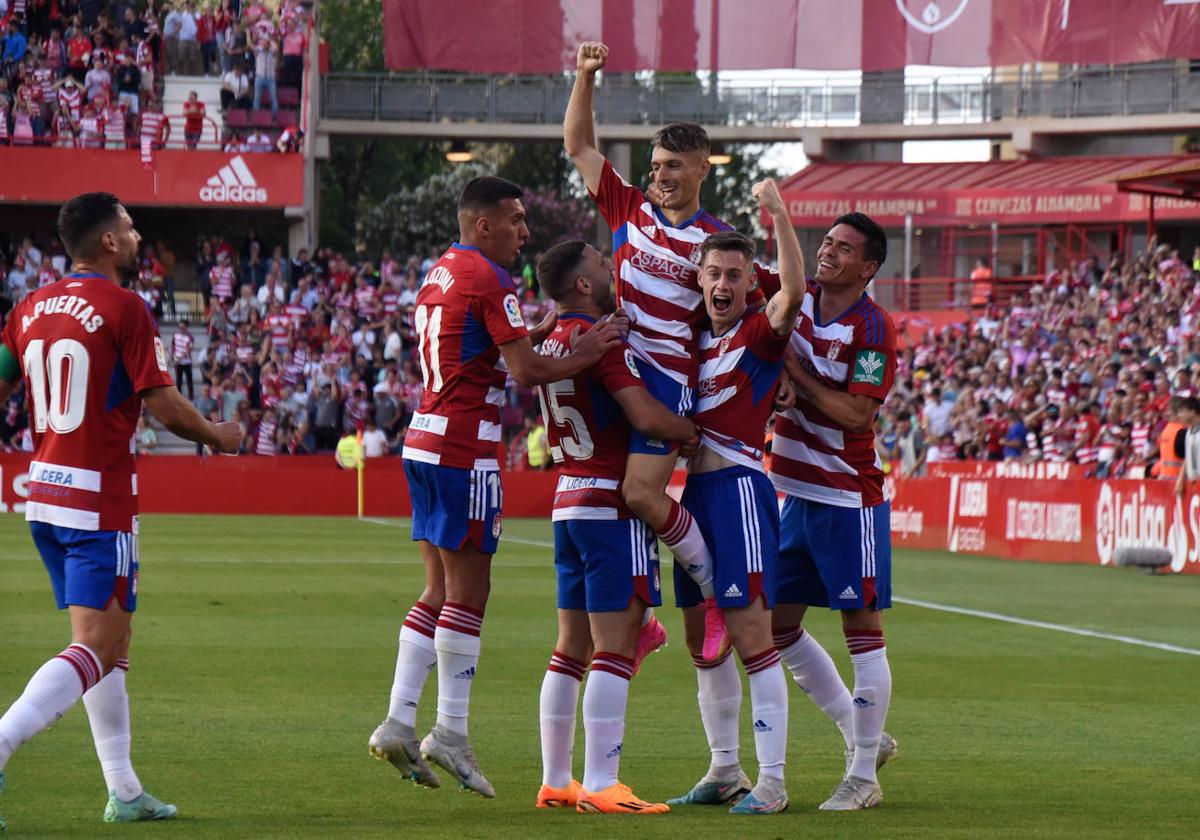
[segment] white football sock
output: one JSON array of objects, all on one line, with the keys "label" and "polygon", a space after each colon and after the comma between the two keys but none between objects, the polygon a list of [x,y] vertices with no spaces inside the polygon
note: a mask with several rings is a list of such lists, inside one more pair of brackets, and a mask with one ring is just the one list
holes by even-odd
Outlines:
[{"label": "white football sock", "polygon": [[0,772],[13,752],[25,742],[54,723],[73,707],[82,695],[100,680],[102,672],[101,664],[96,654],[83,644],[74,643],[42,666],[29,681],[22,694],[9,708],[0,720]]},{"label": "white football sock", "polygon": [[418,601],[407,615],[400,632],[397,658],[387,717],[415,729],[417,710],[423,687],[437,663],[437,655],[434,642],[438,612]]},{"label": "white football sock", "polygon": [[597,652],[594,657],[583,696],[583,712],[585,731],[585,771],[582,783],[585,790],[594,793],[605,790],[618,782],[619,766],[624,736],[629,684],[634,665],[633,660],[616,654]]},{"label": "white football sock", "polygon": [[728,652],[717,664],[705,662],[694,655],[698,686],[698,699],[702,721],[711,752],[711,760],[708,775],[720,779],[726,779],[735,774],[739,763],[739,718],[742,695],[742,685],[736,664]]},{"label": "white football sock", "polygon": [[891,688],[891,675],[885,647],[851,656],[855,677],[854,697],[855,751],[849,774],[872,781],[876,780],[875,764],[889,704]]},{"label": "white football sock", "polygon": [[658,535],[671,550],[679,564],[699,587],[704,598],[714,597],[713,578],[713,561],[698,525],[689,512],[676,502],[672,502],[672,508],[666,522]]},{"label": "white football sock", "polygon": [[854,705],[850,694],[831,657],[810,633],[800,630],[797,639],[794,633],[779,634],[774,638],[782,660],[789,670],[795,683],[838,727],[845,741],[846,749],[854,749],[854,732],[853,723]]},{"label": "white football sock", "polygon": [[453,732],[466,736],[468,732],[468,716],[470,692],[475,675],[481,647],[479,635],[483,617],[482,613],[464,606],[447,602],[441,611],[434,640],[437,656],[438,684],[437,724]]},{"label": "white football sock", "polygon": [[572,780],[572,763],[578,702],[581,682],[586,671],[586,664],[555,651],[542,683],[539,706],[543,775],[542,784],[555,788],[566,788]]},{"label": "white football sock", "polygon": [[754,736],[759,766],[759,779],[768,778],[778,780],[783,780],[787,746],[788,710],[786,678],[780,666],[779,653],[772,647],[743,662],[748,675],[751,698]]},{"label": "white football sock", "polygon": [[128,696],[126,686],[127,660],[118,660],[113,670],[82,696],[88,717],[98,758],[100,762],[108,791],[124,802],[129,802],[141,795],[143,787],[131,763],[131,732]]}]

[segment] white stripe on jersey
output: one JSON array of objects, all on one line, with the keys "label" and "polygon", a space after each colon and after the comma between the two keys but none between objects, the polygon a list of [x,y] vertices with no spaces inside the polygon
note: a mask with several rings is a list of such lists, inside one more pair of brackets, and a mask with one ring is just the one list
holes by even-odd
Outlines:
[{"label": "white stripe on jersey", "polygon": [[695,226],[690,225],[685,228],[679,228],[669,225],[664,225],[649,201],[641,203],[640,211],[654,220],[659,229],[663,231],[666,236],[673,239],[694,243],[703,243],[711,233]]},{"label": "white stripe on jersey", "polygon": [[614,507],[586,506],[571,506],[567,507],[555,508],[552,512],[552,521],[583,520],[616,520],[620,518],[618,510]]},{"label": "white stripe on jersey", "polygon": [[434,465],[440,464],[440,454],[405,445],[402,449],[402,459],[417,461]]},{"label": "white stripe on jersey", "polygon": [[485,458],[477,458],[474,462],[473,469],[485,471],[498,472],[499,468],[498,460],[494,458],[489,459]]},{"label": "white stripe on jersey", "polygon": [[847,363],[828,360],[824,355],[817,355],[811,343],[797,331],[793,331],[789,342],[793,350],[802,358],[808,359],[813,366],[821,375],[838,382],[846,382],[849,370]]},{"label": "white stripe on jersey", "polygon": [[669,339],[659,339],[647,337],[631,329],[627,339],[628,344],[642,362],[644,361],[684,385],[688,384],[686,375],[675,371],[662,369],[649,355],[650,353],[687,359],[692,357],[677,340]]},{"label": "white stripe on jersey", "polygon": [[416,412],[410,422],[410,428],[414,428],[420,431],[441,436],[445,435],[448,422],[448,417],[431,414]]},{"label": "white stripe on jersey", "polygon": [[563,475],[559,477],[556,487],[556,493],[569,492],[584,489],[611,490],[617,490],[619,486],[619,480],[595,477]]},{"label": "white stripe on jersey", "polygon": [[802,312],[812,323],[814,337],[830,341],[836,340],[847,345],[852,343],[855,326],[834,321],[823,326],[817,323],[815,316],[815,300],[812,292],[806,292],[801,308]]},{"label": "white stripe on jersey", "polygon": [[633,302],[625,301],[621,305],[626,311],[631,321],[641,326],[669,336],[674,336],[686,341],[692,338],[693,330],[686,322],[660,319],[650,314]]},{"label": "white stripe on jersey", "polygon": [[703,413],[722,405],[738,393],[736,386],[728,386],[713,394],[704,396],[699,399],[697,407],[697,413]]},{"label": "white stripe on jersey", "polygon": [[813,422],[806,417],[801,409],[793,407],[784,413],[785,417],[798,425],[806,432],[814,436],[824,445],[832,449],[840,451],[844,449],[844,434],[842,430],[821,425]]},{"label": "white stripe on jersey", "polygon": [[[720,355],[715,358],[702,362],[699,369],[698,375],[699,381],[730,373],[738,364],[747,349],[744,345]],[[710,349],[712,345],[709,341],[709,337],[707,336],[701,340],[701,350]]]},{"label": "white stripe on jersey", "polygon": [[[660,298],[689,311],[695,309],[703,304],[703,295],[699,292],[673,282],[639,270],[627,259],[622,265],[622,278],[647,294]],[[657,244],[643,233],[631,222],[626,222],[626,229],[629,242],[635,249],[651,256],[671,263],[690,274],[695,274],[699,268],[687,258]],[[703,233],[704,239],[709,234]]]},{"label": "white stripe on jersey", "polygon": [[41,522],[48,524],[80,530],[95,531],[99,530],[100,514],[96,511],[88,511],[40,502],[26,502],[25,507],[26,521]]},{"label": "white stripe on jersey", "polygon": [[836,455],[815,450],[802,441],[776,435],[773,444],[773,452],[787,459],[809,464],[831,473],[841,473],[853,476],[857,475],[856,470]]},{"label": "white stripe on jersey", "polygon": [[485,402],[491,405],[500,406],[503,404],[505,393],[504,389],[498,388],[494,386],[490,386],[485,399]]},{"label": "white stripe on jersey", "polygon": [[[785,476],[772,471],[769,477],[778,490],[790,495],[840,507],[862,508],[862,496],[860,492],[855,492],[819,485]],[[774,443],[776,450],[780,439],[777,435]]]},{"label": "white stripe on jersey", "polygon": [[93,492],[101,492],[101,472],[89,469],[62,465],[46,462],[34,461],[29,464],[28,481],[68,488]]},{"label": "white stripe on jersey", "polygon": [[478,428],[478,439],[497,442],[501,441],[501,425],[487,420],[480,420]]}]

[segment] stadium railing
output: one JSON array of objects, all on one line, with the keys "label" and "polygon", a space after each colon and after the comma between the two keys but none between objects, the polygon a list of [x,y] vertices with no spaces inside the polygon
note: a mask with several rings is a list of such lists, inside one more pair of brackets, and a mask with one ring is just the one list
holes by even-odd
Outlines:
[{"label": "stadium railing", "polygon": [[1016,293],[1027,289],[1042,278],[1031,276],[1017,276],[975,280],[950,277],[901,279],[877,279],[873,282],[872,297],[887,309],[905,311],[934,311],[950,309],[977,311],[992,303],[1003,307],[1008,305]]}]

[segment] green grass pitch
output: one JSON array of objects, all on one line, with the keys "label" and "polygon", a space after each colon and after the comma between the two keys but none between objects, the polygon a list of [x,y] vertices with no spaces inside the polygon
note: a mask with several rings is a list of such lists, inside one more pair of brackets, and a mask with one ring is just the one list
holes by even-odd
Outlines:
[{"label": "green grass pitch", "polygon": [[[140,609],[135,620],[131,678],[135,765],[150,791],[181,809],[174,823],[108,827],[99,821],[106,797],[82,707],[22,748],[9,764],[0,807],[14,837],[361,838],[634,837],[1135,838],[1200,836],[1200,766],[1196,740],[1200,657],[903,605],[888,612],[886,627],[895,688],[887,727],[900,743],[901,757],[881,773],[886,804],[871,812],[830,814],[815,810],[841,775],[841,744],[834,726],[793,688],[787,773],[792,809],[778,818],[736,818],[706,807],[641,818],[536,811],[532,805],[540,780],[537,707],[540,682],[555,637],[554,584],[547,520],[509,521],[496,562],[479,673],[472,699],[471,738],[498,798],[489,802],[445,786],[436,792],[418,788],[367,755],[366,740],[386,711],[400,621],[419,590],[423,572],[406,528],[348,519],[148,516],[142,524]],[[1199,648],[1200,577],[1149,577],[1123,570],[1016,563],[936,553],[896,552],[895,579],[898,596]],[[682,793],[703,773],[708,759],[695,701],[695,679],[682,643],[675,642],[647,662],[632,688],[622,778],[644,797],[658,800]],[[67,618],[53,609],[48,582],[20,517],[0,515],[0,709],[8,708],[35,669],[69,640]],[[809,625],[848,676],[848,660],[834,615],[815,611]],[[743,706],[743,766],[755,774],[748,694]],[[437,687],[432,679],[423,698],[420,727],[431,723]],[[660,613],[674,639],[682,638],[678,613],[668,605]],[[583,760],[580,724],[575,763]]]}]

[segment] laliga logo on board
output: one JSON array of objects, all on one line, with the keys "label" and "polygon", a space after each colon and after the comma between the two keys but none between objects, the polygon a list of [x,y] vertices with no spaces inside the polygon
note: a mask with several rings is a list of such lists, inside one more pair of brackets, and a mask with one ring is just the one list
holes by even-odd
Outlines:
[{"label": "laliga logo on board", "polygon": [[1172,558],[1171,569],[1181,571],[1187,559],[1189,537],[1184,524],[1181,505],[1177,502],[1168,528],[1168,514],[1166,505],[1147,502],[1145,487],[1126,496],[1113,490],[1110,484],[1104,483],[1101,488],[1096,507],[1096,545],[1101,565],[1111,564],[1117,550],[1125,548],[1164,548],[1170,551]]},{"label": "laliga logo on board", "polygon": [[242,155],[238,155],[233,158],[214,175],[208,179],[206,185],[200,188],[199,196],[202,201],[218,203],[261,204],[268,202],[268,190],[258,186]]},{"label": "laliga logo on board", "polygon": [[[945,29],[955,22],[967,7],[969,0],[960,0],[940,3],[935,0],[896,0],[896,6],[909,25],[925,34],[934,34]],[[918,18],[911,7],[915,5],[919,7],[924,3]],[[947,13],[943,13],[943,7],[949,7],[953,5],[953,9]]]}]

